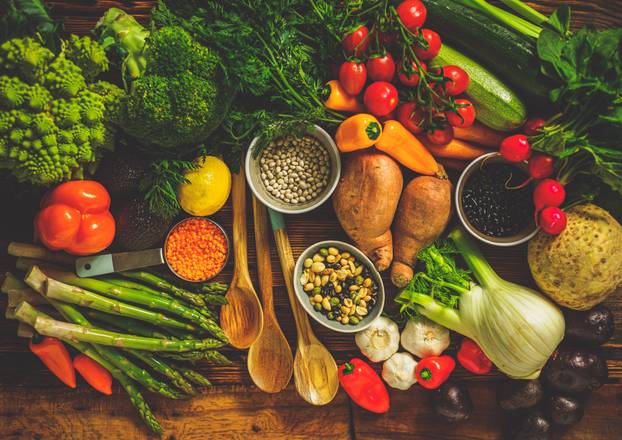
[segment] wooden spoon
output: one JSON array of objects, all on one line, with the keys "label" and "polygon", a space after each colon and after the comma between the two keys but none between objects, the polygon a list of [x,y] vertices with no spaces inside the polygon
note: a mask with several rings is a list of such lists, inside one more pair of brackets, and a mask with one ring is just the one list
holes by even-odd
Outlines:
[{"label": "wooden spoon", "polygon": [[233,228],[234,274],[226,297],[229,303],[221,308],[220,318],[221,326],[232,346],[241,349],[250,347],[260,334],[263,326],[263,317],[261,305],[252,284],[248,269],[247,242],[246,209],[246,183],[243,169],[241,168],[239,173],[233,175],[232,186]]},{"label": "wooden spoon", "polygon": [[324,405],[330,403],[337,393],[339,386],[336,363],[332,355],[314,334],[307,315],[298,302],[294,290],[293,280],[295,264],[283,217],[280,213],[271,210],[269,211],[280,261],[297,330],[297,350],[294,362],[293,371],[296,389],[300,396],[309,403],[316,405]]},{"label": "wooden spoon", "polygon": [[263,306],[263,317],[264,325],[261,333],[249,349],[247,362],[248,370],[252,380],[263,392],[276,393],[284,389],[288,384],[291,378],[293,369],[293,358],[291,349],[277,321],[273,305],[272,274],[270,255],[268,221],[266,208],[257,198],[253,196],[254,226],[260,294]]}]

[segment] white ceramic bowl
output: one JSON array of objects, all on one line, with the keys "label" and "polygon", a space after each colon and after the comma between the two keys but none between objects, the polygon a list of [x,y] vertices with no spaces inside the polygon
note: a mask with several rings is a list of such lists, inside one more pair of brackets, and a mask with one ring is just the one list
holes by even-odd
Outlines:
[{"label": "white ceramic bowl", "polygon": [[[339,241],[330,240],[316,243],[310,246],[302,252],[297,261],[294,271],[294,277],[293,281],[296,295],[299,302],[307,313],[316,321],[325,327],[340,333],[355,333],[363,330],[370,326],[373,321],[380,316],[383,310],[385,302],[385,292],[383,282],[380,274],[369,259],[357,248],[347,243]],[[371,276],[378,287],[376,299],[376,303],[368,314],[357,325],[342,324],[334,320],[330,320],[320,312],[314,309],[309,300],[309,295],[304,290],[300,282],[301,277],[304,269],[304,260],[310,257],[322,248],[327,248],[333,247],[347,251],[368,268]]]},{"label": "white ceramic bowl", "polygon": [[253,139],[245,159],[245,170],[249,186],[256,197],[266,206],[276,211],[287,214],[299,214],[308,212],[320,206],[332,195],[339,181],[341,170],[341,164],[339,152],[333,140],[329,134],[319,126],[315,125],[308,133],[318,139],[328,153],[331,167],[327,185],[321,193],[313,200],[297,205],[290,204],[278,199],[268,192],[260,176],[260,167],[259,160],[261,156],[253,157],[253,150],[259,140],[258,138]]},{"label": "white ceramic bowl", "polygon": [[454,195],[454,202],[459,219],[464,228],[474,237],[483,242],[494,246],[507,247],[521,244],[529,240],[535,236],[539,229],[532,218],[522,231],[514,235],[506,237],[495,237],[484,234],[473,226],[467,218],[462,205],[462,196],[464,187],[467,181],[476,169],[481,166],[483,161],[490,163],[507,163],[516,166],[523,171],[527,171],[527,166],[526,162],[517,164],[506,161],[498,152],[492,152],[479,157],[472,161],[463,171],[457,183]]}]

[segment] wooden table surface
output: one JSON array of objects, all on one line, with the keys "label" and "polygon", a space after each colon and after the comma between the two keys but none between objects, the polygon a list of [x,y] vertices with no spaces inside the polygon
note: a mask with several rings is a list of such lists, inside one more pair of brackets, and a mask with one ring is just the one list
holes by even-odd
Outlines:
[{"label": "wooden table surface", "polygon": [[[231,367],[200,367],[217,386],[188,401],[171,401],[155,395],[147,395],[147,399],[165,430],[165,437],[171,439],[243,439],[247,438],[286,439],[369,439],[406,438],[418,440],[443,439],[499,439],[504,416],[496,406],[494,395],[499,374],[476,377],[458,367],[454,376],[468,384],[476,408],[471,421],[453,425],[445,423],[434,415],[428,403],[429,395],[421,386],[406,392],[391,391],[392,407],[387,415],[373,415],[357,408],[341,390],[332,403],[324,407],[314,407],[303,401],[291,385],[279,395],[264,394],[253,386],[246,370],[246,353],[232,350],[228,354],[235,361]],[[75,390],[68,389],[52,376],[28,350],[26,341],[15,336],[16,322],[0,319],[0,438],[69,439],[129,439],[149,437],[149,433],[136,414],[124,392],[117,386],[112,397],[101,396],[82,381]],[[622,439],[622,425],[619,421],[622,402],[622,296],[618,293],[605,303],[615,312],[617,329],[613,339],[605,346],[610,372],[610,382],[592,395],[583,421],[567,432],[557,434],[558,439]],[[65,17],[66,31],[85,34],[109,6],[121,7],[144,18],[154,2],[76,1],[49,1],[55,15]],[[287,224],[295,256],[313,242],[327,239],[346,239],[328,204],[309,215],[287,217]],[[3,190],[0,197],[5,210],[0,217],[0,274],[11,268],[13,262],[6,254],[6,244],[11,240],[28,240],[33,236],[29,223],[37,204],[27,200],[16,200]],[[622,25],[622,0],[572,1],[576,26],[589,22],[602,26]],[[527,284],[533,283],[527,267],[524,246],[503,250],[487,247],[483,250],[497,271],[509,280]],[[296,336],[279,264],[272,242],[276,313],[292,345]],[[313,324],[317,334],[340,362],[359,354],[352,337],[330,332]],[[256,279],[253,228],[249,217],[249,260],[252,276]],[[231,233],[231,211],[228,205],[216,217]],[[549,13],[560,1],[542,0],[537,7]],[[221,278],[226,282],[232,273],[229,266]],[[2,314],[7,301],[0,299],[0,310]]]}]

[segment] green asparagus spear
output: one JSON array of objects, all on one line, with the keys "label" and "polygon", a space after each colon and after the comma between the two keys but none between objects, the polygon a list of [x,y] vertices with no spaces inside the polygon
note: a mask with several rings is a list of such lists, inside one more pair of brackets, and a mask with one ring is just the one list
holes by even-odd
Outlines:
[{"label": "green asparagus spear", "polygon": [[191,369],[176,365],[175,368],[185,377],[192,382],[198,385],[203,386],[212,386],[211,382],[203,375]]},{"label": "green asparagus spear", "polygon": [[207,304],[216,305],[223,305],[228,304],[228,301],[225,296],[219,295],[209,294],[205,293],[201,293],[200,295],[204,300]]},{"label": "green asparagus spear", "polygon": [[[149,351],[162,351],[179,352],[212,349],[221,347],[225,344],[221,341],[213,339],[191,340],[172,340],[142,337],[109,331],[97,328],[90,328],[83,326],[41,317],[39,317],[35,320],[34,327],[36,331],[44,335],[73,341],[75,340],[123,348],[132,348]],[[19,305],[16,310],[16,315],[19,311]]]},{"label": "green asparagus spear", "polygon": [[[110,284],[104,281],[92,278],[81,278],[69,272],[43,268],[42,270],[49,278],[98,293],[110,298],[147,307],[177,315],[196,324],[216,337],[220,339],[226,340],[226,337],[215,321],[211,320],[193,308],[188,307],[174,299],[165,298],[160,295],[153,295],[146,292]],[[55,284],[55,287],[61,287]]]},{"label": "green asparagus spear", "polygon": [[143,291],[150,294],[158,296],[162,296],[168,298],[174,298],[170,295],[162,291],[154,289],[150,287],[140,283],[126,279],[108,276],[99,277],[97,278],[109,283],[117,286],[122,287]]},{"label": "green asparagus spear", "polygon": [[170,359],[180,361],[188,361],[193,362],[201,360],[206,360],[208,363],[216,365],[231,365],[232,362],[225,356],[219,352],[214,350],[208,350],[204,351],[193,351],[181,353],[162,353],[161,356]]},{"label": "green asparagus spear", "polygon": [[174,285],[168,281],[155,275],[145,271],[127,271],[121,273],[124,277],[140,281],[162,290],[172,295],[199,307],[205,307],[207,302],[199,295]]},{"label": "green asparagus spear", "polygon": [[143,309],[137,306],[129,304],[113,299],[76,287],[71,286],[49,279],[45,291],[46,297],[112,314],[133,318],[161,326],[181,329],[195,333],[198,333],[198,328],[193,325],[170,317],[162,313]]},{"label": "green asparagus spear", "polygon": [[202,293],[216,295],[225,295],[228,290],[228,285],[221,283],[215,282],[213,283],[202,283],[200,289]]},{"label": "green asparagus spear", "polygon": [[[80,310],[83,315],[90,319],[106,324],[110,325],[121,331],[140,336],[164,339],[176,339],[170,335],[164,333],[154,326],[132,319],[106,313],[90,309],[83,309],[85,310]],[[73,322],[79,324],[81,323]]]},{"label": "green asparagus spear", "polygon": [[155,371],[169,378],[174,385],[187,395],[192,395],[196,394],[196,390],[192,386],[180,373],[161,359],[151,353],[128,349],[127,352],[147,365]]}]

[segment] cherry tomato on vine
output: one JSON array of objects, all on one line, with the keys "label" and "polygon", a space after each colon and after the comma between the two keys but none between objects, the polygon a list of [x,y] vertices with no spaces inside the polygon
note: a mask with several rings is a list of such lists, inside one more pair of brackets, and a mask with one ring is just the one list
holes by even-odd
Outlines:
[{"label": "cherry tomato on vine", "polygon": [[456,111],[449,111],[445,113],[446,118],[450,125],[454,127],[463,128],[467,128],[471,126],[475,121],[476,113],[475,108],[469,100],[463,99],[455,99]]},{"label": "cherry tomato on vine", "polygon": [[446,125],[445,127],[432,129],[427,132],[426,135],[429,141],[434,144],[445,145],[452,141],[454,137],[454,131],[452,126]]},{"label": "cherry tomato on vine", "polygon": [[349,95],[356,96],[363,90],[367,79],[367,71],[364,63],[356,61],[345,61],[341,66],[339,70],[339,81],[343,88]]},{"label": "cherry tomato on vine", "polygon": [[[418,68],[416,62],[412,60],[411,67],[414,73],[408,73],[403,71],[403,65],[401,62],[398,67],[399,74],[398,76],[399,80],[403,85],[413,87],[420,83],[420,76],[418,72]],[[420,62],[421,67],[423,71],[427,71],[427,67],[425,63]]]},{"label": "cherry tomato on vine", "polygon": [[420,0],[405,0],[398,5],[396,9],[400,20],[405,27],[410,31],[414,33],[420,28],[422,27],[425,22],[427,15],[427,10]]},{"label": "cherry tomato on vine", "polygon": [[411,132],[415,134],[421,133],[423,131],[424,115],[420,108],[418,108],[415,102],[408,102],[398,106],[397,111],[397,118],[400,123]]},{"label": "cherry tomato on vine", "polygon": [[370,44],[369,31],[365,25],[359,25],[347,33],[342,40],[342,46],[347,55],[350,56],[361,57],[365,52]]},{"label": "cherry tomato on vine", "polygon": [[445,91],[449,96],[453,96],[458,95],[464,93],[467,89],[469,85],[469,76],[464,70],[457,66],[450,65],[442,67],[442,72],[443,76],[449,79],[444,85]]},{"label": "cherry tomato on vine", "polygon": [[397,107],[398,101],[398,93],[396,87],[389,83],[382,81],[378,81],[369,85],[365,91],[364,96],[364,103],[369,112],[378,117],[384,116],[389,114]]},{"label": "cherry tomato on vine", "polygon": [[428,60],[432,59],[437,56],[441,48],[442,44],[441,38],[438,33],[429,29],[422,29],[421,34],[428,44],[428,48],[426,49],[416,46],[414,48],[415,53],[419,59],[424,60]]},{"label": "cherry tomato on vine", "polygon": [[396,66],[392,56],[388,52],[385,54],[377,54],[369,57],[366,64],[367,74],[371,81],[384,81],[391,82],[394,78]]}]

